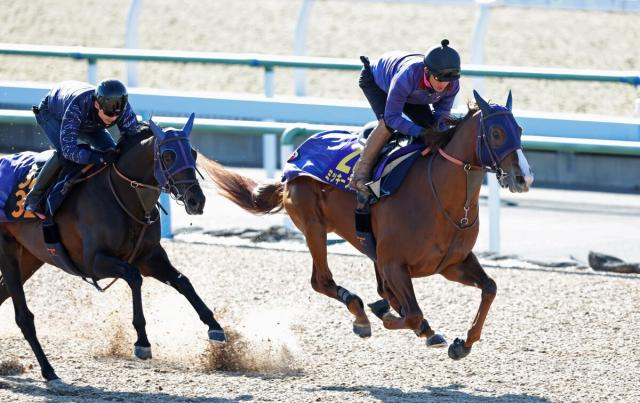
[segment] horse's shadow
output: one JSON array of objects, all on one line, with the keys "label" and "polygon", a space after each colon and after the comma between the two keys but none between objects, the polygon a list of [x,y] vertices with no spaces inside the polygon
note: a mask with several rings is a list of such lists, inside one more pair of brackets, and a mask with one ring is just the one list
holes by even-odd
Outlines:
[{"label": "horse's shadow", "polygon": [[442,387],[436,387],[426,386],[425,391],[413,392],[405,392],[397,388],[390,387],[368,386],[355,386],[351,387],[333,386],[322,387],[315,390],[342,392],[365,392],[370,393],[371,397],[382,402],[459,402],[484,403],[498,401],[513,401],[529,403],[545,403],[550,401],[544,398],[525,394],[505,394],[497,396],[486,396],[470,394],[461,390],[464,385],[455,383],[448,386]]},{"label": "horse's shadow", "polygon": [[102,401],[114,401],[129,402],[133,401],[174,402],[203,403],[201,402],[222,403],[240,402],[255,400],[253,395],[239,395],[232,399],[213,396],[193,397],[187,397],[160,392],[112,391],[90,386],[82,386],[65,383],[55,388],[49,387],[39,379],[20,377],[6,376],[0,378],[0,389],[9,390],[13,393],[41,399],[46,402],[55,402],[60,401],[94,399]]}]

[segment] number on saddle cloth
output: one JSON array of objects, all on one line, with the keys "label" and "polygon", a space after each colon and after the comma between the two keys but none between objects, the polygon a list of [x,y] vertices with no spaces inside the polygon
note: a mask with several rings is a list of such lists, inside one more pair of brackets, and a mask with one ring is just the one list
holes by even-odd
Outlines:
[{"label": "number on saddle cloth", "polygon": [[46,161],[52,156],[53,150],[40,153],[28,151],[10,155],[0,158],[0,222],[13,221],[21,221],[37,219],[35,215],[28,211],[24,210],[24,202],[28,193],[34,185],[37,174]]}]

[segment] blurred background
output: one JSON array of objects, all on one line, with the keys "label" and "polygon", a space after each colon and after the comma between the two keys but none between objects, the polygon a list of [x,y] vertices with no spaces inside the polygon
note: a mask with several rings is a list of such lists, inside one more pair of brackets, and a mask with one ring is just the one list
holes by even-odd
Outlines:
[{"label": "blurred background", "polygon": [[[440,1],[418,0],[275,0],[213,1],[124,0],[105,2],[96,0],[19,2],[0,0],[0,109],[0,153],[49,147],[28,113],[29,104],[38,102],[52,83],[70,79],[96,82],[105,78],[118,78],[129,84],[131,105],[143,117],[166,117],[165,124],[178,124],[193,110],[199,118],[193,142],[205,155],[237,168],[261,168],[251,172],[257,177],[277,178],[281,159],[306,136],[324,126],[356,127],[374,118],[357,84],[359,55],[375,57],[391,49],[422,53],[445,37],[462,54],[463,75],[455,111],[463,111],[474,87],[496,103],[504,103],[509,90],[513,90],[515,115],[525,132],[525,152],[536,174],[535,189],[527,195],[502,194],[503,223],[483,213],[494,229],[502,227],[503,247],[494,248],[486,235],[479,240],[478,249],[545,256],[539,240],[551,231],[568,231],[562,238],[572,240],[571,246],[558,244],[552,255],[584,254],[586,249],[598,246],[584,241],[602,239],[610,250],[628,252],[627,240],[637,239],[639,225],[627,225],[633,220],[640,221],[640,176],[640,89],[640,0]],[[523,209],[541,221],[544,213],[556,214],[523,244],[519,231],[529,220]],[[315,125],[289,144],[282,143],[282,130],[292,124]],[[333,65],[329,68],[309,68],[301,71],[282,65],[291,60]],[[161,57],[182,62],[141,61],[128,64],[135,55]],[[512,77],[521,72],[550,74],[546,79]],[[471,73],[483,67],[502,77],[481,77]],[[116,61],[113,55],[127,48],[135,49]],[[194,227],[189,217],[173,224]],[[563,75],[584,75],[581,80],[557,78]],[[207,63],[185,62],[187,58],[205,58]],[[575,222],[592,223],[576,231]],[[219,119],[236,121],[232,129]],[[88,54],[98,55],[89,65]],[[264,124],[247,128],[248,122]],[[43,57],[57,52],[62,57]],[[640,258],[639,251],[628,255]]]},{"label": "blurred background", "polygon": [[[519,4],[550,4],[538,7],[499,6],[491,7],[484,43],[484,63],[491,65],[609,70],[640,70],[640,10],[635,1],[602,1],[518,1]],[[445,1],[313,0],[309,10],[304,54],[311,56],[346,58],[356,61],[360,55],[376,56],[391,49],[422,53],[445,37],[461,53],[463,63],[471,63],[473,37],[479,6],[473,1]],[[141,0],[136,27],[138,34],[137,47],[143,49],[294,55],[296,26],[305,0],[246,0],[238,2],[218,0],[185,1]],[[25,2],[2,0],[0,34],[3,43],[124,48],[131,0],[81,0],[66,2],[40,0]],[[634,100],[640,96],[635,86],[565,81],[487,79],[485,95],[501,102],[509,89],[513,90],[516,109],[529,111],[591,113],[627,117],[634,116]],[[139,86],[177,90],[264,93],[263,70],[249,67],[191,64],[139,63]],[[0,80],[23,80],[53,82],[63,79],[86,80],[87,64],[68,60],[0,56]],[[357,71],[308,70],[308,96],[365,101],[357,84]],[[292,69],[278,69],[275,90],[276,95],[293,95],[295,85]],[[99,63],[98,78],[116,77],[126,80],[126,63],[105,61]],[[471,99],[471,81],[462,79],[461,99]],[[574,3],[576,8],[565,9],[553,7],[554,2],[566,7]],[[613,11],[592,10],[609,6]]]}]

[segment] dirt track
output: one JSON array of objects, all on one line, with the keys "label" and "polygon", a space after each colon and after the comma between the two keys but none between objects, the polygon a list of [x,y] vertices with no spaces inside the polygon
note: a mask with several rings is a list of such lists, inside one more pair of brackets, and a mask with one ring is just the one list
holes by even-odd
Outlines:
[{"label": "dirt track", "polygon": [[[640,322],[638,283],[640,276],[601,275],[588,271],[549,271],[488,268],[489,274],[498,282],[498,294],[481,340],[466,359],[455,363],[447,357],[446,350],[429,350],[409,331],[386,331],[372,315],[373,337],[365,341],[352,334],[349,314],[341,304],[313,292],[308,282],[311,264],[308,254],[232,247],[196,245],[168,241],[165,245],[173,261],[190,279],[236,342],[215,355],[209,351],[205,328],[183,298],[167,286],[148,279],[143,286],[143,298],[154,359],[144,362],[132,359],[130,352],[134,339],[131,318],[130,292],[122,281],[102,295],[88,285],[51,267],[45,267],[25,286],[42,344],[59,376],[70,385],[61,391],[48,391],[35,360],[14,321],[10,300],[0,307],[0,349],[3,353],[3,371],[24,365],[24,374],[0,377],[0,401],[386,401],[487,401],[491,398],[520,402],[565,401],[639,401],[637,379],[640,372],[640,347],[635,340]],[[479,303],[479,292],[435,277],[415,281],[416,293],[432,326],[447,338],[463,337]],[[376,298],[374,273],[364,258],[333,255],[329,257],[336,280],[370,302]]]}]

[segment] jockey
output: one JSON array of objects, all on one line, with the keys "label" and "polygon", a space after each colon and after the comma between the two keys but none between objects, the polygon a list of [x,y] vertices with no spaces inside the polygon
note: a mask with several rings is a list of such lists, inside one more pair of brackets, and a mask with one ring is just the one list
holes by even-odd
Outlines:
[{"label": "jockey", "polygon": [[[445,119],[449,116],[455,97],[459,90],[460,64],[460,57],[457,51],[450,47],[448,39],[443,39],[440,46],[433,47],[425,55],[400,52],[388,52],[372,63],[365,56],[360,57],[364,65],[359,78],[359,85],[370,104],[378,121],[377,126],[369,136],[354,170],[349,187],[355,190],[369,194],[370,192],[366,184],[370,181],[371,171],[381,149],[390,138],[394,130],[408,136],[419,137],[429,128],[445,129]],[[403,113],[411,119],[403,118]]]},{"label": "jockey", "polygon": [[[37,107],[33,108],[38,123],[57,152],[46,162],[38,176],[36,183],[25,199],[25,209],[42,216],[44,193],[57,176],[64,160],[79,164],[99,164],[115,162],[118,158],[114,140],[106,128],[116,125],[122,135],[136,135],[137,119],[128,102],[127,90],[123,83],[117,80],[111,79],[100,82],[96,88],[88,84],[74,81],[66,81],[52,88]],[[88,143],[93,149],[79,147],[78,139]]]}]

